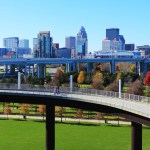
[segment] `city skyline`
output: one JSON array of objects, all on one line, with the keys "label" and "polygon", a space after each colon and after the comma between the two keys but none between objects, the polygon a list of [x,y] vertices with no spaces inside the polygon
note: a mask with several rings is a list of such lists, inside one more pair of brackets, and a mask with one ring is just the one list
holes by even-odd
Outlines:
[{"label": "city skyline", "polygon": [[77,1],[70,1],[66,0],[62,1],[43,0],[43,1],[38,0],[36,3],[28,0],[16,1],[18,0],[7,0],[5,1],[1,1],[0,3],[2,7],[0,11],[1,24],[0,33],[0,47],[3,47],[3,38],[14,37],[19,37],[19,39],[29,39],[30,43],[30,47],[33,48],[33,38],[36,38],[39,31],[50,31],[54,43],[59,43],[61,48],[65,46],[65,36],[76,36],[81,26],[85,27],[88,37],[88,52],[93,52],[102,49],[102,41],[105,37],[107,27],[108,28],[119,28],[121,36],[123,34],[127,44],[132,43],[136,46],[145,45],[150,45],[150,34],[148,33],[150,22],[147,18],[149,17],[148,11],[150,2],[148,0],[144,0],[140,2],[134,1],[120,1],[118,0],[110,1],[94,0],[91,2],[75,0]]}]

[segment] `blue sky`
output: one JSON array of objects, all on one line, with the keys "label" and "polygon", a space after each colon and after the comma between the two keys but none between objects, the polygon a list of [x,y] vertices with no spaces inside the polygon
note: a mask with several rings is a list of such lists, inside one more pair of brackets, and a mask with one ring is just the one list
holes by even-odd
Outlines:
[{"label": "blue sky", "polygon": [[73,0],[11,0],[0,0],[0,7],[1,5],[0,14],[0,47],[3,47],[3,38],[16,36],[21,39],[25,38],[30,40],[30,46],[32,49],[32,38],[37,37],[38,31],[46,31],[50,30],[54,42],[60,43],[60,47],[65,46],[65,36],[75,36],[79,30],[81,26],[85,27],[88,37],[88,51],[91,52],[101,49],[102,41],[105,37],[106,32],[106,28],[120,28],[120,34],[124,35],[125,40],[126,38],[126,43],[135,43],[135,45],[150,45],[150,20],[149,18],[150,14],[149,10],[150,2],[149,0],[123,0]]}]

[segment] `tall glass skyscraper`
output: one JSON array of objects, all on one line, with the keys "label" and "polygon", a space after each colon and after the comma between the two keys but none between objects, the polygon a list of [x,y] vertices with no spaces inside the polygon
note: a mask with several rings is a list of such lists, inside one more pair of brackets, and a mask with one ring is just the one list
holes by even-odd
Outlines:
[{"label": "tall glass skyscraper", "polygon": [[19,47],[19,38],[17,37],[10,37],[8,38],[4,38],[3,41],[3,46],[6,48],[15,48]]},{"label": "tall glass skyscraper", "polygon": [[76,47],[76,37],[70,36],[69,36],[65,38],[65,47],[69,49],[75,49]]},{"label": "tall glass skyscraper", "polygon": [[88,43],[87,34],[84,27],[82,25],[77,35],[77,44],[76,42],[77,46],[76,47],[77,51],[77,55],[84,56],[87,54],[88,50]]},{"label": "tall glass skyscraper", "polygon": [[38,34],[37,43],[37,50],[34,50],[34,57],[39,58],[51,58],[52,54],[52,37],[50,37],[50,31],[43,31]]}]

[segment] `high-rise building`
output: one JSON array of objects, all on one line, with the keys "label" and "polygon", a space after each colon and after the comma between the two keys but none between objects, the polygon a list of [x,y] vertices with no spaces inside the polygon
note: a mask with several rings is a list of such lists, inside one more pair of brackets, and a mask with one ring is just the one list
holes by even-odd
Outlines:
[{"label": "high-rise building", "polygon": [[118,50],[116,51],[121,50],[123,49],[121,49],[122,45],[122,42],[119,40],[118,42],[116,39],[112,40],[104,39],[102,42],[102,50],[107,51],[114,50]]},{"label": "high-rise building", "polygon": [[103,40],[102,43],[102,50],[107,51],[112,50],[113,46],[112,41],[107,39],[107,38]]},{"label": "high-rise building", "polygon": [[34,57],[37,58],[50,58],[52,55],[52,37],[50,37],[50,31],[41,31],[43,32],[39,32],[37,40],[37,48],[38,49],[34,50]]},{"label": "high-rise building", "polygon": [[[115,50],[124,50],[125,48],[125,40],[123,35],[119,35],[119,29],[117,28],[109,28],[111,29],[106,29],[106,39],[112,41],[113,45],[112,43],[113,46],[111,47],[110,45],[110,49]],[[103,42],[106,43],[106,41]],[[103,46],[102,48],[104,48]]]},{"label": "high-rise building", "polygon": [[17,37],[10,37],[8,38],[4,38],[3,41],[3,46],[6,48],[15,48],[19,47],[19,38]]},{"label": "high-rise building", "polygon": [[20,40],[19,41],[19,47],[22,48],[29,48],[29,40],[27,39],[22,39]]},{"label": "high-rise building", "polygon": [[119,50],[125,50],[125,40],[123,35],[119,35],[119,39],[121,42],[121,48],[120,46],[121,49]]},{"label": "high-rise building", "polygon": [[125,44],[125,50],[132,51],[135,49],[135,45],[133,44]]},{"label": "high-rise building", "polygon": [[65,38],[65,47],[69,49],[75,49],[76,47],[76,38],[72,36],[69,36]]},{"label": "high-rise building", "polygon": [[112,40],[116,39],[118,42],[119,38],[119,29],[117,28],[109,28],[111,29],[106,29],[106,37],[108,40]]},{"label": "high-rise building", "polygon": [[77,51],[77,55],[84,56],[88,53],[88,43],[87,34],[84,27],[82,26],[79,31],[77,35],[77,38],[76,45],[77,43],[76,47]]},{"label": "high-rise building", "polygon": [[53,48],[55,49],[59,49],[59,43],[53,43]]}]

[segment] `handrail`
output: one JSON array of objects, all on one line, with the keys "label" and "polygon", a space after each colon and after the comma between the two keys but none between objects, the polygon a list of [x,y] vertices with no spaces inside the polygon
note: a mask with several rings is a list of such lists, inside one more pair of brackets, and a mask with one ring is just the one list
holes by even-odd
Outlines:
[{"label": "handrail", "polygon": [[[92,95],[105,96],[113,98],[119,98],[119,92],[107,91],[103,90],[99,90],[88,88],[83,88],[73,87],[72,90],[72,94],[78,93],[87,95]],[[39,91],[44,92],[44,91],[47,92],[54,92],[54,90],[56,87],[57,86],[53,86],[45,85],[47,86],[39,85],[23,84],[21,86],[21,90]],[[139,102],[150,103],[150,97],[148,97],[137,95],[125,93],[122,93],[121,95],[121,99],[133,101]],[[18,85],[16,84],[4,83],[0,83],[0,90],[3,89],[5,89],[18,90]],[[70,93],[70,89],[71,88],[67,87],[60,86],[59,89],[60,92],[63,93]]]}]

